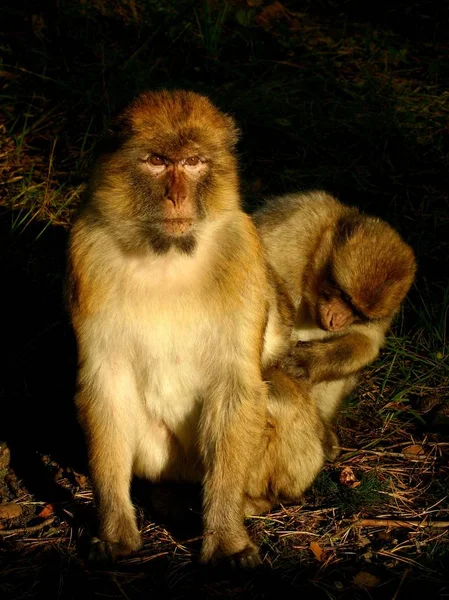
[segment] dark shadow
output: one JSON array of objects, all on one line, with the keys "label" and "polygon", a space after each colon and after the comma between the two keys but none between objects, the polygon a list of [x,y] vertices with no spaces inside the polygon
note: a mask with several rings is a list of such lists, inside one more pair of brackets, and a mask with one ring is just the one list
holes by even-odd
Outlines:
[{"label": "dark shadow", "polygon": [[70,465],[74,470],[85,471],[84,441],[76,419],[73,401],[76,366],[76,351],[74,337],[63,307],[62,287],[65,257],[66,233],[62,228],[50,227],[38,237],[43,227],[42,223],[29,226],[21,231],[12,226],[13,213],[3,212],[0,216],[1,280],[3,285],[2,370],[0,400],[0,439],[6,440],[11,450],[12,466],[18,477],[22,479],[28,490],[40,500],[54,500],[66,498],[68,493],[54,483],[40,457],[47,454],[62,466]]}]

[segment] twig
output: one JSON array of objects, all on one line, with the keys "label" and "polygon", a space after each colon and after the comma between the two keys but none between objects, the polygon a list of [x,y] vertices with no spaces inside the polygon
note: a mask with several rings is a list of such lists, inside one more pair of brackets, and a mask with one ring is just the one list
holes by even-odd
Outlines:
[{"label": "twig", "polygon": [[[420,454],[416,455],[399,453],[384,451],[376,451],[360,449],[359,450],[339,447],[335,447],[343,451],[355,452],[358,454],[367,454],[384,457],[390,457],[406,459],[410,461],[429,461],[427,460],[436,461],[435,457],[427,456],[429,455]],[[341,458],[343,459],[346,457],[342,456]]]},{"label": "twig", "polygon": [[392,599],[393,600],[397,600],[398,596],[399,598],[399,593],[401,589],[406,578],[411,571],[411,568],[409,567],[407,568],[406,568],[401,579],[398,587]]},{"label": "twig", "polygon": [[409,527],[432,528],[449,528],[449,521],[434,521],[430,522],[414,520],[408,521],[404,520],[386,519],[360,519],[354,523],[354,526],[369,527]]},{"label": "twig", "polygon": [[298,535],[306,535],[311,536],[320,537],[320,534],[304,531],[280,531],[276,533],[282,538],[287,537]]},{"label": "twig", "polygon": [[52,516],[40,523],[33,526],[28,527],[12,528],[14,529],[4,530],[0,531],[0,536],[2,536],[33,533],[40,530],[49,525],[55,520],[56,516]]}]

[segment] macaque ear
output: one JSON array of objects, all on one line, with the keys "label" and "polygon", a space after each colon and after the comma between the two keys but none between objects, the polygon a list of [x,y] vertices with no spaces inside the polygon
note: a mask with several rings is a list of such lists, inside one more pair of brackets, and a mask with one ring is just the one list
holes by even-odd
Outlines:
[{"label": "macaque ear", "polygon": [[224,129],[227,133],[227,137],[226,142],[229,149],[234,149],[236,145],[240,138],[241,133],[238,127],[234,118],[228,115],[224,115]]}]

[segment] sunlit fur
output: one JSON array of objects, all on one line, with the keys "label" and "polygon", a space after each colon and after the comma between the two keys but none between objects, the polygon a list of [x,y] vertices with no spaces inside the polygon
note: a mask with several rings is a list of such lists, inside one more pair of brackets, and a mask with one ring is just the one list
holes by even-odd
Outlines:
[{"label": "sunlit fur", "polygon": [[355,374],[376,358],[384,341],[386,332],[413,282],[416,266],[413,252],[392,227],[380,219],[365,215],[356,208],[347,206],[321,190],[273,199],[255,215],[254,219],[266,249],[269,262],[278,274],[296,309],[296,315],[292,338],[293,347],[287,359],[281,363],[289,372],[304,377],[313,384],[313,396],[326,423],[332,419],[340,402],[356,384]]},{"label": "sunlit fur", "polygon": [[[232,119],[216,109],[205,97],[185,91],[143,93],[119,118],[112,147],[102,155],[95,169],[86,203],[75,222],[70,236],[68,268],[67,300],[78,343],[79,365],[76,404],[88,443],[90,466],[100,521],[99,541],[93,550],[94,557],[101,559],[129,553],[142,544],[130,495],[130,480],[135,474],[156,481],[202,481],[205,538],[200,556],[205,563],[227,557],[247,567],[259,563],[259,556],[244,527],[243,520],[249,497],[259,502],[275,502],[271,488],[288,495],[289,487],[275,478],[282,474],[281,461],[288,460],[299,478],[289,491],[298,494],[309,484],[321,466],[321,424],[312,407],[309,432],[302,438],[303,423],[300,417],[310,403],[306,394],[284,374],[285,386],[270,380],[269,368],[288,347],[293,312],[276,274],[267,266],[260,240],[251,219],[240,209],[235,155],[236,130]],[[301,473],[302,444],[308,445],[311,437],[318,457],[303,458],[309,472]],[[194,173],[183,166],[187,157],[200,156],[202,168]],[[251,479],[256,458],[263,454],[264,471]],[[168,221],[175,215],[190,222],[185,230]],[[160,158],[154,159],[148,169],[145,160],[154,155],[162,157],[170,169],[159,168]],[[280,393],[286,397],[286,408],[277,407]],[[270,437],[267,422],[279,426]]]}]

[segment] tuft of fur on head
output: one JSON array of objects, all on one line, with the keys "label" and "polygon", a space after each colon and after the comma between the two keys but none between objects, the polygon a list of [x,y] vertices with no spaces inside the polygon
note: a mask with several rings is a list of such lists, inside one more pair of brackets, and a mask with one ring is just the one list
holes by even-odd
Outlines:
[{"label": "tuft of fur on head", "polygon": [[379,319],[393,315],[398,309],[412,285],[416,270],[415,256],[409,245],[405,243],[397,232],[385,222],[379,219],[362,215],[356,209],[352,209],[340,218],[335,230],[331,262],[333,279],[348,296],[355,307],[368,319]]},{"label": "tuft of fur on head", "polygon": [[239,133],[233,118],[223,113],[206,97],[188,90],[162,90],[143,92],[127,107],[119,118],[118,122],[124,133],[158,142],[159,132],[164,132],[164,142],[168,154],[176,153],[180,145],[194,142],[213,151],[219,151],[223,148],[233,150],[238,140]]}]

